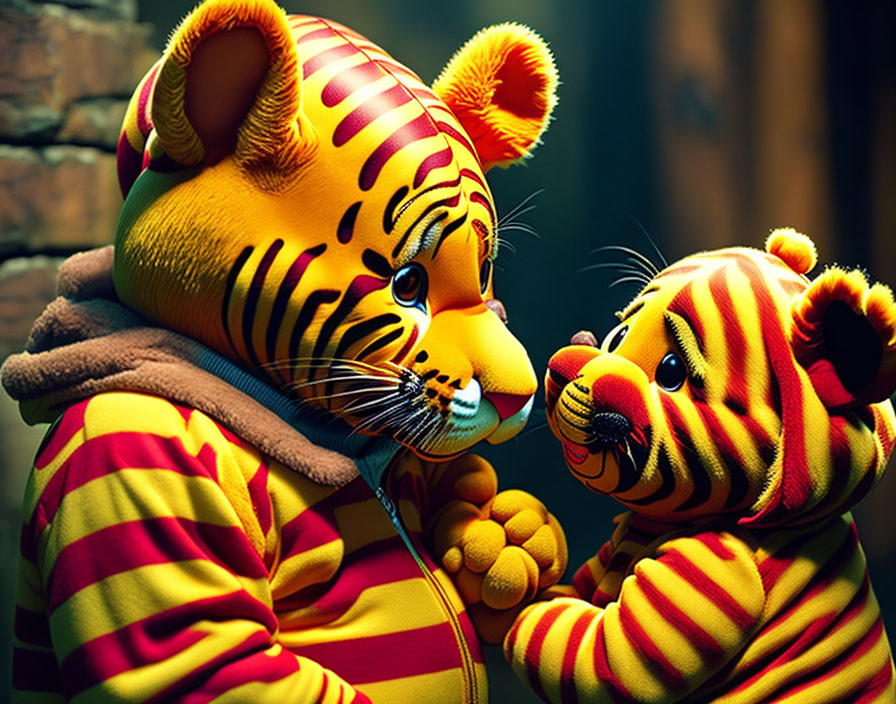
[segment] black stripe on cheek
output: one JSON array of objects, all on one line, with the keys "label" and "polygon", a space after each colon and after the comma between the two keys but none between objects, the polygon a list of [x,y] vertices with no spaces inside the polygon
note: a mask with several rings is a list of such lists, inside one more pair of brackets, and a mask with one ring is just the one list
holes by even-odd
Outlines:
[{"label": "black stripe on cheek", "polygon": [[[662,479],[661,484],[653,493],[639,499],[626,500],[626,504],[639,505],[646,505],[663,500],[671,496],[675,488],[675,481],[674,472],[670,461],[667,455],[667,450],[661,446],[657,454],[657,468]],[[617,487],[612,493],[620,492]]]},{"label": "black stripe on cheek", "polygon": [[383,228],[385,233],[390,234],[394,228],[395,224],[395,210],[407,194],[409,190],[407,186],[401,186],[393,195],[390,199],[383,213]]},{"label": "black stripe on cheek", "polygon": [[242,319],[242,336],[251,363],[256,366],[260,364],[259,360],[256,354],[252,340],[252,329],[259,300],[266,276],[273,262],[283,245],[283,239],[277,239],[269,247],[265,253],[254,275],[248,291]]},{"label": "black stripe on cheek", "polygon": [[384,335],[373,342],[363,349],[358,355],[356,359],[360,361],[391,343],[400,338],[404,331],[403,326]]},{"label": "black stripe on cheek", "polygon": [[360,300],[373,291],[378,290],[388,285],[388,281],[383,281],[364,275],[360,275],[354,279],[336,309],[324,322],[319,332],[312,355],[317,359],[325,349],[336,329],[357,305]]},{"label": "black stripe on cheek", "polygon": [[323,243],[306,250],[294,261],[280,285],[271,313],[266,336],[266,345],[267,361],[270,362],[274,360],[277,336],[290,298],[292,294],[298,286],[307,268],[311,261],[322,254],[326,249],[327,245]]},{"label": "black stripe on cheek", "polygon": [[391,278],[394,272],[388,260],[377,252],[371,249],[365,249],[362,255],[362,263],[373,273],[383,278]]},{"label": "black stripe on cheek", "polygon": [[289,347],[289,359],[295,359],[298,355],[298,349],[302,338],[306,330],[316,313],[318,308],[322,305],[335,302],[340,297],[340,291],[323,289],[315,291],[308,296],[300,312],[292,331]]},{"label": "black stripe on cheek", "polygon": [[431,258],[434,260],[444,240],[451,234],[463,225],[467,218],[466,212],[463,216],[445,226],[435,247]]},{"label": "black stripe on cheek", "polygon": [[343,215],[337,227],[337,238],[340,243],[345,244],[352,240],[355,221],[361,205],[360,201],[351,205]]},{"label": "black stripe on cheek", "polygon": [[245,247],[237,258],[229,273],[226,281],[221,313],[223,328],[231,348],[238,356],[238,352],[233,342],[232,336],[229,327],[228,312],[231,296],[238,276],[246,262],[254,250],[252,246]]},{"label": "black stripe on cheek", "polygon": [[342,356],[349,347],[360,340],[389,325],[401,322],[401,318],[397,315],[390,313],[377,316],[368,320],[355,324],[346,331],[342,337],[334,355],[337,358],[342,358]]},{"label": "black stripe on cheek", "polygon": [[724,505],[724,509],[732,509],[738,506],[746,499],[749,489],[749,485],[747,477],[743,469],[737,461],[724,452],[720,452],[722,458],[729,476],[730,483],[729,494]]},{"label": "black stripe on cheek", "polygon": [[679,437],[679,443],[694,486],[694,490],[690,497],[677,507],[674,511],[684,511],[700,507],[710,498],[712,483],[706,468],[700,461],[699,455],[690,443],[686,443]]},{"label": "black stripe on cheek", "polygon": [[[400,322],[401,318],[397,315],[389,313],[377,316],[368,320],[358,323],[352,326],[344,333],[334,354],[335,359],[342,359],[346,351],[354,344],[360,340],[387,326]],[[327,383],[324,394],[328,396],[332,393],[335,380]]]}]

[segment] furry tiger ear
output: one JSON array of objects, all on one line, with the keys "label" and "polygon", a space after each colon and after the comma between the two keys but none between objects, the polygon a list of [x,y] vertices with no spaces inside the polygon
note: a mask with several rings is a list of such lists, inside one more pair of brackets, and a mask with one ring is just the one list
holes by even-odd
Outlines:
[{"label": "furry tiger ear", "polygon": [[856,407],[884,401],[896,391],[896,307],[891,290],[883,284],[869,285],[862,272],[857,270],[847,271],[834,267],[822,273],[799,297],[792,308],[791,346],[796,359],[807,372],[815,390],[826,407],[833,409]]},{"label": "furry tiger ear", "polygon": [[182,166],[213,165],[231,153],[240,166],[269,182],[291,176],[310,144],[313,130],[303,127],[300,111],[300,86],[295,45],[283,10],[270,0],[209,0],[196,8],[181,24],[172,36],[158,71],[153,90],[150,114],[160,146],[166,155]]},{"label": "furry tiger ear", "polygon": [[528,156],[537,144],[548,124],[556,101],[557,73],[551,52],[544,41],[529,28],[513,23],[506,23],[481,30],[454,55],[433,85],[433,89],[452,111],[471,137],[484,171],[496,165],[506,166]]}]

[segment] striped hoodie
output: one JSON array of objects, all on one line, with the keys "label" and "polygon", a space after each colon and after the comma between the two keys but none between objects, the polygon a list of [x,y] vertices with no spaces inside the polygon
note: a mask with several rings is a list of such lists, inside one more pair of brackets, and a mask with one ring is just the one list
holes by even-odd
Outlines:
[{"label": "striped hoodie", "polygon": [[474,631],[453,583],[428,555],[423,541],[428,518],[447,500],[461,477],[493,471],[486,463],[468,458],[434,468],[411,458],[394,460],[396,445],[310,424],[301,412],[226,360],[177,334],[149,327],[108,296],[110,250],[92,253],[63,271],[59,298],[35,325],[28,352],[9,359],[2,380],[29,422],[56,418],[39,451],[26,489],[15,614],[13,681],[15,702],[185,701],[258,702],[473,702],[486,700],[485,668]]},{"label": "striped hoodie", "polygon": [[546,702],[723,702],[730,704],[777,702],[880,704],[896,702],[893,659],[852,518],[848,513],[823,520],[820,525],[768,530],[705,523],[686,525],[661,524],[629,512],[617,516],[613,537],[574,574],[572,593],[526,608],[505,640],[505,652],[515,671]]}]

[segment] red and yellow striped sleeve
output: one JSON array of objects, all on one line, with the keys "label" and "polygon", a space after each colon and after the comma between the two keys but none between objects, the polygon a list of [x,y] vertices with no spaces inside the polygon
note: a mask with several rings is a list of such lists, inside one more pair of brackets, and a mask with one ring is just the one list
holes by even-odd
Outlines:
[{"label": "red and yellow striped sleeve", "polygon": [[278,643],[278,622],[273,610],[265,548],[268,539],[257,518],[265,509],[246,469],[263,462],[257,452],[229,436],[207,416],[181,409],[160,398],[111,392],[69,408],[40,452],[27,490],[17,606],[13,686],[19,701],[66,699],[76,702],[119,700],[346,702],[370,700],[313,660],[293,655]]},{"label": "red and yellow striped sleeve", "polygon": [[674,702],[700,685],[741,649],[763,613],[766,594],[751,550],[731,534],[706,534],[670,540],[659,548],[656,559],[641,559],[622,584],[618,599],[601,608],[580,599],[560,598],[531,606],[520,615],[505,641],[505,654],[516,674],[547,702],[617,702],[621,701]]}]

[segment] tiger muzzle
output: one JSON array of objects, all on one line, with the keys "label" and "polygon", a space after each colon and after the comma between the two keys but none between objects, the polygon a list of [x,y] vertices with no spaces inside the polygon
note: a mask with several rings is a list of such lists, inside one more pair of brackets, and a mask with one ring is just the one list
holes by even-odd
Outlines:
[{"label": "tiger muzzle", "polygon": [[591,416],[590,425],[593,435],[593,444],[606,447],[614,446],[622,442],[629,436],[633,429],[632,423],[627,417],[617,412],[596,412]]}]

